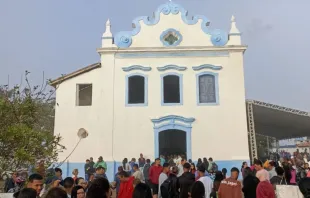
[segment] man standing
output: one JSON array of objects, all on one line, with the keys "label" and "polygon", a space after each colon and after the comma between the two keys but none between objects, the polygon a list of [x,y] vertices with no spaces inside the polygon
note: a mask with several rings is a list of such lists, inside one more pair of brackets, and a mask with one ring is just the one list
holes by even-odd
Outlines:
[{"label": "man standing", "polygon": [[16,186],[17,177],[17,173],[15,172],[14,171],[11,178],[7,178],[5,182],[4,190],[6,193],[10,190],[15,188]]},{"label": "man standing", "polygon": [[269,171],[269,177],[270,179],[274,177],[275,176],[277,176],[277,174],[275,170],[275,163],[272,161],[270,161],[268,165],[268,171],[269,169],[268,173]]},{"label": "man standing", "polygon": [[150,182],[149,179],[149,170],[151,166],[150,163],[150,159],[148,159],[147,158],[146,163],[143,168],[143,173],[144,179],[146,184],[151,188]]},{"label": "man standing", "polygon": [[73,178],[69,177],[67,177],[66,179],[65,177],[64,184],[64,188],[67,194],[68,198],[71,198],[71,193],[74,186],[74,182]]},{"label": "man standing", "polygon": [[[93,160],[93,157],[90,157],[90,163],[89,163],[91,167],[94,167],[95,164]],[[93,173],[94,173],[94,172],[93,171]]]},{"label": "man standing", "polygon": [[97,163],[94,164],[94,167],[95,169],[100,166],[104,168],[106,172],[107,170],[107,166],[106,162],[103,161],[103,157],[101,155],[98,159]]},{"label": "man standing", "polygon": [[177,175],[178,173],[178,167],[176,166],[172,166],[174,167],[171,167],[170,173],[167,180],[162,184],[160,190],[161,190],[161,194],[162,198],[179,198],[179,184]]},{"label": "man standing", "polygon": [[256,176],[260,181],[260,182],[268,180],[268,181],[270,180],[268,171],[266,171],[263,167],[263,165],[261,161],[259,160],[254,160],[254,165],[256,172]]},{"label": "man standing", "polygon": [[167,178],[168,180],[169,167],[169,163],[165,163],[163,164],[163,168],[162,172],[159,177],[159,187],[158,198],[162,198],[161,195],[161,186],[164,182]]},{"label": "man standing", "polygon": [[135,179],[139,179],[141,183],[142,182],[144,181],[143,175],[139,168],[137,164],[134,164],[133,166],[133,170],[134,172],[132,176],[136,177],[135,178]]},{"label": "man standing", "polygon": [[205,196],[206,198],[209,197],[212,191],[213,186],[213,182],[210,177],[206,176],[205,177],[205,173],[206,171],[204,166],[200,166],[199,168],[198,166],[198,171],[199,177],[198,181],[201,181],[203,183],[205,190]]},{"label": "man standing", "polygon": [[239,175],[239,169],[235,167],[234,166],[231,170],[231,177],[223,180],[222,181],[219,188],[218,193],[218,198],[241,198],[242,196],[241,183],[237,180]]},{"label": "man standing", "polygon": [[62,173],[62,169],[58,168],[55,168],[55,175],[58,179],[59,180],[61,181],[59,183],[61,186],[65,185],[63,183]]},{"label": "man standing", "polygon": [[114,180],[114,186],[116,189],[116,197],[118,197],[118,196],[120,185],[119,173],[123,171],[123,167],[121,166],[118,167],[118,171],[115,175]]},{"label": "man standing", "polygon": [[159,175],[161,174],[162,170],[162,166],[160,164],[160,158],[156,158],[155,161],[154,165],[150,167],[149,173],[149,177],[153,193],[153,198],[158,198],[159,182]]},{"label": "man standing", "polygon": [[186,161],[183,157],[180,161],[179,165],[178,163],[179,174],[178,172],[178,177],[179,177],[183,174],[184,170],[183,172],[183,167]]},{"label": "man standing", "polygon": [[165,159],[164,155],[160,155],[161,164],[160,162],[161,165],[162,167],[165,162]]},{"label": "man standing", "polygon": [[120,187],[118,195],[118,198],[132,198],[133,191],[134,189],[133,185],[134,177],[132,176],[130,177],[126,171],[120,171],[118,175],[120,182]]},{"label": "man standing", "polygon": [[179,178],[180,191],[180,195],[179,198],[188,198],[188,193],[190,192],[190,188],[195,181],[195,175],[190,172],[190,167],[192,166],[188,163],[184,163],[183,168],[183,173]]},{"label": "man standing", "polygon": [[31,188],[35,190],[36,190],[37,194],[37,196],[39,196],[41,191],[43,188],[43,177],[39,174],[32,174],[31,176],[30,174],[28,185],[27,183],[27,188]]},{"label": "man standing", "polygon": [[101,166],[97,167],[96,170],[95,179],[98,178],[103,178],[108,179],[105,173],[105,168]]},{"label": "man standing", "polygon": [[144,158],[142,153],[140,153],[140,158],[138,160],[138,164],[141,171],[142,171],[143,166],[144,168],[145,162],[145,158]]},{"label": "man standing", "polygon": [[91,173],[91,169],[94,167],[91,167],[90,162],[89,158],[88,160],[87,158],[86,163],[84,166],[85,176],[85,180],[88,181],[89,179],[89,174]]}]

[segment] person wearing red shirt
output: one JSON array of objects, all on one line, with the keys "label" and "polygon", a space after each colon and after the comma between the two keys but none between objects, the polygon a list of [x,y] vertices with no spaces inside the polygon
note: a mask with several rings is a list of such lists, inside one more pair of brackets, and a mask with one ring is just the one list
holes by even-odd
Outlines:
[{"label": "person wearing red shirt", "polygon": [[157,198],[158,197],[159,181],[159,177],[161,173],[163,168],[162,167],[160,164],[160,158],[156,158],[155,160],[155,164],[154,165],[150,167],[149,174],[149,178],[151,185],[153,193],[153,198]]},{"label": "person wearing red shirt", "polygon": [[133,176],[129,176],[127,172],[123,171],[122,171],[118,173],[118,177],[120,181],[120,186],[118,196],[118,198],[132,198],[133,191],[134,189],[133,184],[134,178]]}]

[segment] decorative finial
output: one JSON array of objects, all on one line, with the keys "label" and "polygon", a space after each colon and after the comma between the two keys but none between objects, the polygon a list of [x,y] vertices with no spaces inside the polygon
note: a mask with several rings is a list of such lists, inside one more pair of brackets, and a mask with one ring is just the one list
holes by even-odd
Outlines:
[{"label": "decorative finial", "polygon": [[236,26],[236,23],[234,15],[232,15],[231,20],[231,28],[229,33],[232,34],[240,34],[240,32]]},{"label": "decorative finial", "polygon": [[106,26],[111,26],[109,18],[108,19],[106,23]]},{"label": "decorative finial", "polygon": [[102,36],[103,37],[112,37],[111,28],[111,24],[109,18],[106,22],[106,29]]},{"label": "decorative finial", "polygon": [[231,20],[231,22],[235,22],[235,18],[234,15],[232,15]]}]

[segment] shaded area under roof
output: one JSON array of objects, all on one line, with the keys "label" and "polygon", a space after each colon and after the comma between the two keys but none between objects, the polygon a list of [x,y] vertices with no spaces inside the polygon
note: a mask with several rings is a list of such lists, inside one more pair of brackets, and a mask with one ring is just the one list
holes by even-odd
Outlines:
[{"label": "shaded area under roof", "polygon": [[253,104],[253,109],[255,129],[256,134],[261,134],[267,136],[273,137],[277,139],[285,139],[301,137],[310,136],[310,113],[308,112],[298,110],[281,106],[276,105],[258,101],[254,100],[248,100],[245,102]]}]

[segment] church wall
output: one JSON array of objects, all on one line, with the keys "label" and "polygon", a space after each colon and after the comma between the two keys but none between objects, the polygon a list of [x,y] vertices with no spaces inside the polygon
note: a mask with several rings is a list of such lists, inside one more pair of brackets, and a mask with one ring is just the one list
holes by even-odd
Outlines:
[{"label": "church wall", "polygon": [[[73,150],[79,140],[77,133],[80,128],[85,128],[89,133],[88,137],[82,140],[68,159],[61,167],[62,167],[65,176],[71,176],[71,173],[74,168],[78,168],[81,174],[80,175],[84,177],[84,168],[85,160],[93,157],[95,162],[99,158],[97,157],[102,156],[104,160],[108,162],[108,169],[115,171],[114,170],[114,161],[112,158],[112,108],[112,99],[113,101],[112,93],[113,87],[111,82],[113,70],[113,56],[106,55],[102,67],[80,75],[74,78],[65,81],[57,88],[56,95],[56,101],[60,106],[56,105],[55,126],[55,134],[61,134],[62,138],[63,138],[61,143],[67,148],[63,152],[59,154],[59,161],[62,162]],[[92,83],[93,85],[92,106],[76,106],[76,84]],[[112,171],[109,177],[112,178]]]},{"label": "church wall", "polygon": [[[133,22],[136,27],[133,32],[127,31],[115,34],[112,43],[112,37],[110,21],[107,21],[106,30],[102,38],[102,48],[97,50],[101,56],[101,67],[61,83],[56,93],[58,106],[56,106],[55,134],[60,133],[63,138],[62,142],[68,149],[59,155],[60,162],[70,154],[78,141],[77,132],[79,128],[84,128],[89,131],[89,136],[81,141],[66,163],[61,166],[65,176],[69,176],[74,168],[78,168],[81,176],[85,176],[83,169],[86,159],[93,157],[95,161],[101,155],[108,165],[108,176],[111,181],[117,167],[124,158],[138,158],[141,152],[153,161],[155,157],[156,137],[152,120],[172,115],[195,119],[187,129],[187,137],[191,138],[190,152],[193,161],[205,157],[212,157],[221,168],[241,167],[242,161],[249,161],[243,68],[243,49],[240,42],[240,33],[236,30],[234,18],[232,18],[231,39],[227,42],[227,34],[222,32],[218,33],[207,28],[207,18],[200,15],[188,18],[184,9],[177,6],[172,2],[167,2],[164,9],[155,11],[154,18],[139,18]],[[197,104],[197,74],[202,72],[210,72],[218,74],[218,84],[219,98],[218,103],[210,105],[203,105]],[[135,106],[126,105],[126,76],[136,73],[147,76],[147,101],[145,105]],[[176,73],[182,76],[181,94],[182,100],[181,105],[163,106],[161,100],[161,74]],[[93,89],[92,106],[76,106],[76,85],[80,83],[93,83]],[[161,38],[164,32],[172,28],[181,34],[179,46],[171,46],[170,51]],[[151,67],[151,71],[141,70],[126,71],[122,69],[133,65],[139,65],[145,67]],[[162,67],[168,65],[176,65],[187,69],[183,71],[172,69],[164,71],[158,71],[157,67]],[[208,68],[194,71],[192,67],[207,64],[223,67],[219,70]],[[165,11],[170,14],[164,15]],[[176,9],[180,9],[177,14]]]},{"label": "church wall", "polygon": [[[224,57],[196,58],[191,59],[184,57],[166,59],[162,58],[136,59],[116,59],[116,65],[115,99],[115,132],[115,159],[121,160],[125,157],[136,157],[141,152],[154,159],[154,133],[153,126],[151,119],[157,118],[168,115],[179,115],[185,117],[192,117],[196,119],[192,127],[192,157],[195,161],[198,157],[211,156],[217,160],[248,160],[248,150],[246,120],[244,97],[242,57],[242,53],[231,53],[229,57]],[[212,106],[198,106],[196,99],[196,74],[202,71],[193,71],[192,66],[202,65],[200,64],[211,64],[224,66],[221,71],[212,71],[219,74],[219,104]],[[124,90],[125,80],[124,76],[131,72],[125,72],[120,68],[133,64],[147,66],[151,66],[152,70],[148,72],[136,71],[130,73],[142,73],[148,76],[148,105],[139,107],[125,107],[125,92]],[[183,74],[183,105],[169,106],[161,106],[161,80],[160,75],[171,72]],[[173,64],[187,67],[187,71],[167,71],[161,72],[156,69],[157,66],[163,66],[169,64]],[[224,145],[228,145],[229,149],[222,149]],[[127,148],[120,145],[128,145]]]}]

